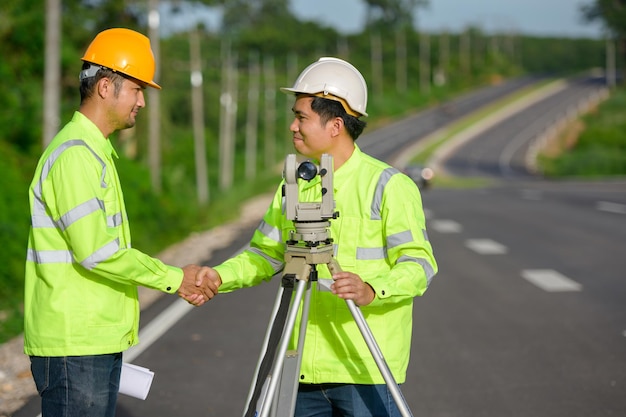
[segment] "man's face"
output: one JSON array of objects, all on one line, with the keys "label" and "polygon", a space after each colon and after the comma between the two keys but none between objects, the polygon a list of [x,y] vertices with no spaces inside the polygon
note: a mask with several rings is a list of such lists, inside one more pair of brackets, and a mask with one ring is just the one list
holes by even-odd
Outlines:
[{"label": "man's face", "polygon": [[126,129],[134,126],[136,122],[136,117],[140,109],[145,107],[144,91],[145,86],[134,80],[128,79],[124,79],[122,86],[118,92],[111,97],[109,112],[110,121],[116,126],[116,130]]},{"label": "man's face", "polygon": [[292,109],[295,117],[290,126],[290,130],[293,134],[293,142],[295,150],[302,155],[316,160],[320,160],[322,154],[327,153],[332,154],[331,149],[333,142],[331,132],[331,125],[330,121],[323,125],[319,115],[311,109],[311,104],[314,98],[307,96],[298,96]]}]

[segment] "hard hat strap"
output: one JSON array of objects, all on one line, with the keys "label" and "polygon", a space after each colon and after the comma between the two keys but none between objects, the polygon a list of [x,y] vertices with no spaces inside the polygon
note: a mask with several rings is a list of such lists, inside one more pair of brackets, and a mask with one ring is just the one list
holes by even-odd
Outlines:
[{"label": "hard hat strap", "polygon": [[319,97],[336,101],[340,102],[345,111],[350,115],[358,118],[362,115],[358,113],[351,109],[352,108],[348,105],[347,101],[340,97],[331,94],[326,91],[323,91],[318,93],[310,94],[312,96]]}]

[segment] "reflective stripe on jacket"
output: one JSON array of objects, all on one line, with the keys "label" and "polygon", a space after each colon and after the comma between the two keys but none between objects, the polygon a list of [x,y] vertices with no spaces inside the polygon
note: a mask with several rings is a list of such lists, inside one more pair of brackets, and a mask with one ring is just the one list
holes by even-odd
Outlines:
[{"label": "reflective stripe on jacket", "polygon": [[25,270],[25,307],[24,350],[27,355],[51,356],[95,355],[122,351],[138,342],[139,307],[137,284],[171,293],[177,290],[182,280],[182,271],[131,248],[130,232],[121,188],[113,160],[116,155],[112,145],[92,122],[79,112],[75,112],[73,118],[57,135],[42,155],[29,190],[31,221]]},{"label": "reflective stripe on jacket", "polygon": [[[335,257],[343,270],[355,273],[374,288],[376,296],[370,305],[360,308],[397,382],[404,382],[410,354],[413,298],[423,294],[438,269],[427,236],[420,194],[414,182],[394,168],[362,153],[357,146],[351,158],[334,173],[334,196],[339,217],[330,221]],[[329,292],[316,291],[317,282],[313,286],[302,364],[299,379],[300,383],[334,383],[381,384],[385,382],[344,301]],[[255,285],[281,271],[284,266],[285,243],[294,227],[283,215],[283,200],[280,186],[272,203],[254,234],[248,249],[217,267],[223,281],[222,292]],[[309,183],[299,183],[299,202],[322,201],[318,176]],[[331,277],[326,265],[318,265],[319,279]],[[291,343],[292,348],[296,346],[298,322]]]}]

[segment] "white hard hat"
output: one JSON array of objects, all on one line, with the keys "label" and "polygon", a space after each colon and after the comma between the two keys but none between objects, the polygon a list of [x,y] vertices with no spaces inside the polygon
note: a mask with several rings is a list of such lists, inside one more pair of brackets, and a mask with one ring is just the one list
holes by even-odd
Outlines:
[{"label": "white hard hat", "polygon": [[279,90],[286,93],[307,94],[338,101],[342,104],[347,113],[356,117],[367,116],[367,85],[361,73],[351,64],[341,59],[330,57],[322,57],[302,71],[291,88],[284,87]]}]

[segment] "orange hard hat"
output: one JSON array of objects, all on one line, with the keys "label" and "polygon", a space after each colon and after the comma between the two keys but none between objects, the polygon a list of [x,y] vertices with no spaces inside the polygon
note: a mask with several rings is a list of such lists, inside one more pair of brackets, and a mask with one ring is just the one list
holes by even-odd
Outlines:
[{"label": "orange hard hat", "polygon": [[155,70],[155,60],[148,37],[136,31],[124,28],[114,28],[100,32],[90,44],[81,60],[94,64],[105,67],[143,82],[154,88],[161,89],[161,87],[153,81]]}]

